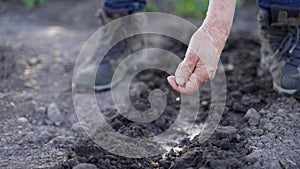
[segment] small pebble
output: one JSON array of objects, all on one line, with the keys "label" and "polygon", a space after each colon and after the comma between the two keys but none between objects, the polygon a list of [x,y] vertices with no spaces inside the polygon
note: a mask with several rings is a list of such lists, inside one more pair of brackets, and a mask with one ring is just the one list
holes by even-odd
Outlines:
[{"label": "small pebble", "polygon": [[252,130],[252,133],[255,135],[259,136],[263,135],[264,131],[263,129],[256,129]]},{"label": "small pebble", "polygon": [[260,142],[256,144],[256,147],[262,149],[265,147],[263,143]]},{"label": "small pebble", "polygon": [[258,161],[254,163],[253,166],[255,169],[262,168],[260,162]]},{"label": "small pebble", "polygon": [[21,117],[17,119],[17,123],[21,125],[25,125],[29,123],[28,119],[24,117]]},{"label": "small pebble", "polygon": [[252,109],[249,109],[244,117],[244,119],[248,120],[248,123],[252,126],[254,126],[258,124],[260,119],[260,115],[255,109],[251,108]]},{"label": "small pebble", "polygon": [[88,130],[87,124],[84,122],[77,122],[73,124],[71,128],[72,131],[76,131],[77,132],[81,131]]},{"label": "small pebble", "polygon": [[240,134],[237,134],[236,136],[236,140],[239,141],[241,140],[241,138]]},{"label": "small pebble", "polygon": [[236,137],[237,131],[238,131],[235,127],[231,126],[218,126],[218,127],[215,132],[218,137],[221,138],[221,139],[226,138],[230,140],[231,140]]},{"label": "small pebble", "polygon": [[273,160],[270,164],[269,169],[282,169],[282,168],[278,160]]},{"label": "small pebble", "polygon": [[270,131],[272,131],[273,130],[275,126],[271,123],[266,123],[263,127],[263,129]]},{"label": "small pebble", "polygon": [[253,164],[254,163],[260,158],[261,158],[261,153],[257,151],[255,151],[250,154],[244,157],[243,158],[243,159],[245,162]]},{"label": "small pebble", "polygon": [[97,169],[97,166],[93,164],[85,163],[81,163],[72,168],[75,169]]},{"label": "small pebble", "polygon": [[45,114],[46,112],[46,108],[41,106],[39,108],[38,106],[35,110],[36,113],[41,114]]},{"label": "small pebble", "polygon": [[40,61],[36,58],[38,57],[33,57],[29,59],[28,62],[30,66],[33,66],[35,65]]},{"label": "small pebble", "polygon": [[284,109],[280,109],[282,108],[278,109],[276,113],[279,115],[286,114],[288,112]]},{"label": "small pebble", "polygon": [[61,111],[60,111],[58,107],[55,103],[51,103],[48,107],[47,111],[47,115],[48,119],[52,122],[57,126],[59,126],[64,120],[64,116]]}]

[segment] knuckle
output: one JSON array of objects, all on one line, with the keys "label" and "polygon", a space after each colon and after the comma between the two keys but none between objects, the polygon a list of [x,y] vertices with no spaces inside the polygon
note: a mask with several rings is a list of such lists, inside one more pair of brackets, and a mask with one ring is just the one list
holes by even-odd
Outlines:
[{"label": "knuckle", "polygon": [[191,69],[190,71],[189,66],[183,63],[182,63],[180,67],[180,71],[182,71],[182,73],[185,73],[183,74],[187,73],[191,73]]},{"label": "knuckle", "polygon": [[210,77],[208,72],[204,71],[198,71],[197,74],[196,79],[198,83],[203,83],[201,82],[206,81],[210,80]]},{"label": "knuckle", "polygon": [[194,64],[195,63],[199,60],[199,57],[196,53],[192,52],[188,52],[186,58],[187,58],[187,62],[190,64]]},{"label": "knuckle", "polygon": [[186,66],[185,65],[183,62],[181,62],[178,67],[180,71],[181,70],[184,70]]}]

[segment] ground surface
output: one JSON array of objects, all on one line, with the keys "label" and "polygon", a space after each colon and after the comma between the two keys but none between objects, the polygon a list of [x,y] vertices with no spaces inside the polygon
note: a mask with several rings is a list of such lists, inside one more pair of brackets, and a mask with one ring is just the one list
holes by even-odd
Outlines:
[{"label": "ground surface", "polygon": [[[225,110],[219,126],[210,139],[200,144],[196,139],[190,140],[186,137],[179,138],[180,143],[170,146],[183,148],[178,153],[173,149],[169,151],[167,156],[158,155],[154,157],[138,159],[131,159],[114,155],[94,145],[92,141],[80,130],[75,113],[72,101],[71,79],[75,61],[83,44],[93,32],[97,30],[98,25],[93,16],[96,11],[98,2],[94,1],[85,2],[77,1],[55,1],[50,1],[47,6],[32,10],[28,10],[16,4],[0,3],[0,107],[0,168],[105,168],[109,169],[114,168],[214,168],[269,168],[273,169],[290,168],[300,168],[300,103],[294,99],[283,97],[275,93],[272,89],[272,81],[269,75],[265,74],[257,69],[259,61],[259,43],[256,33],[255,15],[257,10],[253,4],[249,5],[238,11],[233,32],[224,50],[222,59],[226,69],[227,87],[227,98]],[[177,93],[171,90],[164,78],[168,75],[156,70],[147,70],[138,75],[132,84],[133,92],[131,100],[138,109],[146,109],[150,107],[146,99],[151,89],[159,88],[167,93],[168,104],[164,113],[160,119],[147,125],[140,125],[132,123],[116,113],[110,104],[110,92],[96,94],[100,104],[106,104],[102,109],[112,127],[121,133],[135,137],[154,135],[162,132],[169,127],[176,117],[178,110]],[[210,102],[209,89],[203,88],[201,96],[200,110],[205,113],[197,118],[197,123],[201,124],[206,116]],[[167,49],[183,57],[186,46],[174,41]]]}]

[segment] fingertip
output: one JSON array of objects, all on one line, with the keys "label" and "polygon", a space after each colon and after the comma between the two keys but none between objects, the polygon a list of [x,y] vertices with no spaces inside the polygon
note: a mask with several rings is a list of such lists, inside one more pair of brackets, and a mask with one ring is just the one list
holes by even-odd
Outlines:
[{"label": "fingertip", "polygon": [[180,92],[180,90],[178,84],[176,83],[175,76],[171,76],[167,77],[167,79],[170,85],[175,91]]},{"label": "fingertip", "polygon": [[169,81],[173,78],[175,77],[172,75],[171,75],[167,77],[168,82]]},{"label": "fingertip", "polygon": [[168,76],[167,79],[170,85],[174,88],[176,86],[177,86],[175,79],[175,77],[173,76]]},{"label": "fingertip", "polygon": [[185,79],[181,77],[177,77],[176,79],[176,83],[179,85],[184,85],[185,83]]}]

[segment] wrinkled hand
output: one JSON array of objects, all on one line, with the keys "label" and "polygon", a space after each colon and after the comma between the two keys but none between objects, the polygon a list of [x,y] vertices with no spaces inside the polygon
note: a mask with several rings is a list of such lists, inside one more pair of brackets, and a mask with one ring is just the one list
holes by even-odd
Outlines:
[{"label": "wrinkled hand", "polygon": [[[183,93],[190,94],[194,92],[208,81],[213,78],[217,69],[218,61],[219,63],[220,50],[215,47],[202,29],[201,29],[195,33],[192,38],[184,60],[180,63],[175,73],[175,76],[168,77],[168,81],[173,88],[178,92]],[[197,47],[197,49],[193,51],[193,47]],[[218,47],[221,48],[222,46]]]},{"label": "wrinkled hand", "polygon": [[186,53],[185,58],[179,65],[175,73],[175,76],[169,76],[168,79],[169,84],[171,85],[173,89],[181,93],[191,94],[197,90],[202,86],[208,81],[214,78],[217,69],[220,56],[230,32],[231,27],[235,8],[235,0],[210,0],[210,3],[208,11],[207,17],[202,25],[196,33],[192,37],[188,49]]}]

